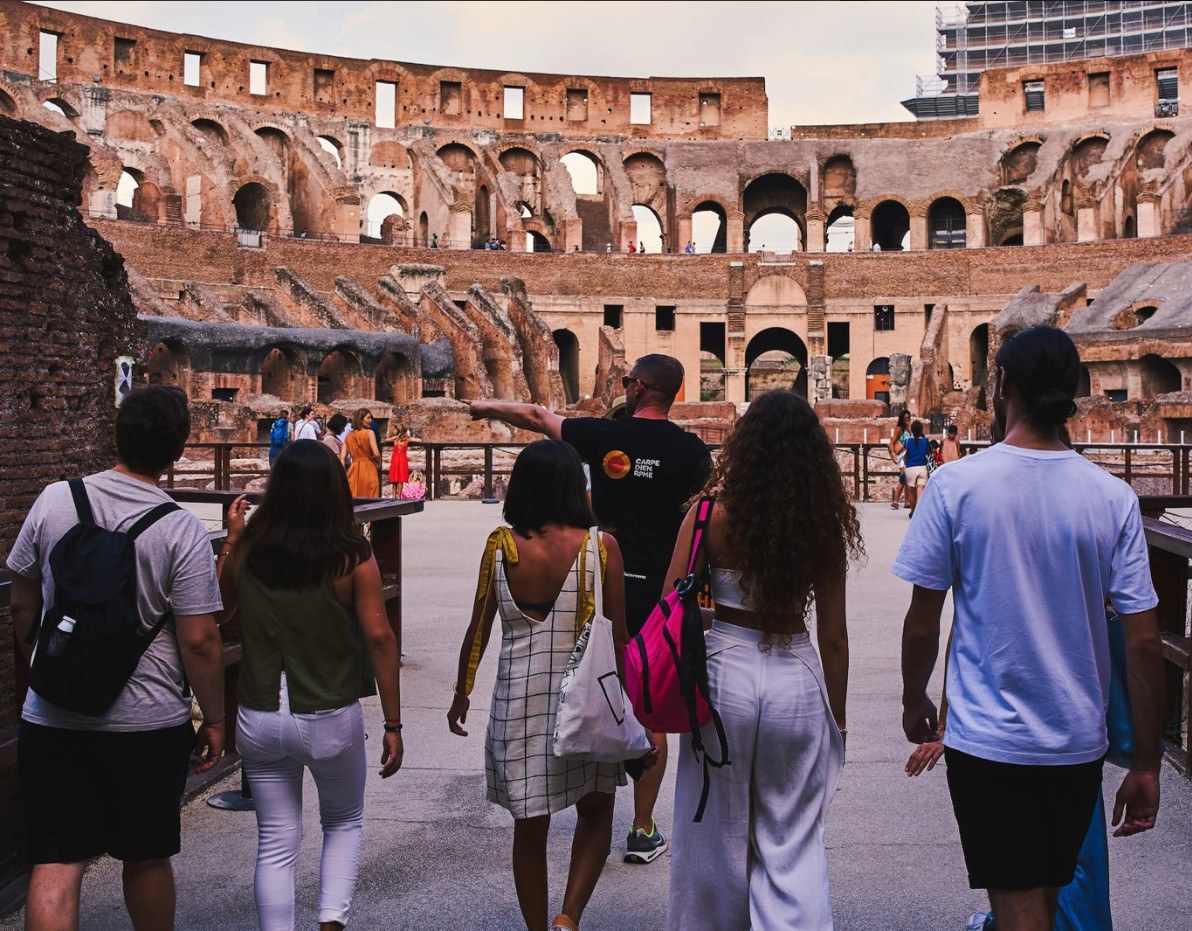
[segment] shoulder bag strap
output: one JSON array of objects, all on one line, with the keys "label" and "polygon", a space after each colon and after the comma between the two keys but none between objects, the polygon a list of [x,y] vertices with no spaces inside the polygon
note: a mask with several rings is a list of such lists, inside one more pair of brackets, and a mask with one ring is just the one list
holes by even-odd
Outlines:
[{"label": "shoulder bag strap", "polygon": [[95,525],[95,520],[85,485],[82,479],[74,479],[67,482],[74,502],[79,523],[87,525]]},{"label": "shoulder bag strap", "polygon": [[701,498],[697,504],[696,520],[694,525],[689,556],[687,573],[689,576],[693,572],[698,556],[701,551],[704,541],[705,533],[709,524],[711,514],[715,499],[709,495]]},{"label": "shoulder bag strap", "polygon": [[173,502],[163,502],[153,508],[139,519],[130,529],[127,533],[130,540],[134,541],[155,523],[170,513],[181,509],[179,505]]},{"label": "shoulder bag strap", "polygon": [[592,567],[593,577],[594,617],[604,617],[603,596],[602,566],[600,557],[599,536],[599,528],[594,526],[590,529],[587,543],[589,554],[589,562]]}]

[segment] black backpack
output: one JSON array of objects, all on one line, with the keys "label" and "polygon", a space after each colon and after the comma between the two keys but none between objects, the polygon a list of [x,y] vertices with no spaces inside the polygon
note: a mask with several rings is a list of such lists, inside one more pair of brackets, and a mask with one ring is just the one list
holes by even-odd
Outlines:
[{"label": "black backpack", "polygon": [[43,616],[39,632],[35,627],[29,638],[38,637],[28,684],[40,697],[64,709],[91,716],[101,716],[111,707],[137,668],[141,657],[173,614],[168,611],[147,631],[143,631],[137,605],[135,539],[159,520],[180,507],[174,502],[162,502],[140,518],[127,532],[111,531],[97,526],[82,479],[68,482],[79,522],[56,543],[48,558],[54,585],[54,601]]}]

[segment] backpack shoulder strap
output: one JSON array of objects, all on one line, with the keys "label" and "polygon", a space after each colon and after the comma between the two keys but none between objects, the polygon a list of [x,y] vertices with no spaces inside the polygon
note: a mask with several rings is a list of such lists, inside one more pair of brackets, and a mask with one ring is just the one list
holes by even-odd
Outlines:
[{"label": "backpack shoulder strap", "polygon": [[182,508],[174,502],[163,502],[153,508],[139,519],[126,534],[133,542],[154,524],[167,515]]},{"label": "backpack shoulder strap", "polygon": [[79,523],[86,525],[95,525],[94,516],[86,489],[85,484],[82,479],[71,479],[68,484],[74,503]]},{"label": "backpack shoulder strap", "polygon": [[700,499],[697,504],[696,520],[694,525],[688,563],[688,575],[692,572],[699,554],[702,548],[709,523],[715,499],[709,495]]}]

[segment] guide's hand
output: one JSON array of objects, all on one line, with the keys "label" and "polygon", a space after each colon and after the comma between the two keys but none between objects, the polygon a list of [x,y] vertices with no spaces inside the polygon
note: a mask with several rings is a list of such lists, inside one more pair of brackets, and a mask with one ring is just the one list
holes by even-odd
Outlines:
[{"label": "guide's hand", "polygon": [[455,693],[452,704],[447,716],[449,728],[452,733],[461,736],[468,736],[468,732],[459,725],[466,722],[466,717],[470,704],[470,699],[466,696]]},{"label": "guide's hand", "polygon": [[382,767],[379,774],[383,779],[388,778],[398,771],[402,764],[404,756],[404,743],[400,732],[391,732],[385,731],[382,740],[383,751],[381,761]]},{"label": "guide's hand", "polygon": [[918,745],[912,753],[906,765],[905,770],[908,776],[918,776],[923,772],[932,770],[943,755],[944,749],[942,741],[930,741]]}]

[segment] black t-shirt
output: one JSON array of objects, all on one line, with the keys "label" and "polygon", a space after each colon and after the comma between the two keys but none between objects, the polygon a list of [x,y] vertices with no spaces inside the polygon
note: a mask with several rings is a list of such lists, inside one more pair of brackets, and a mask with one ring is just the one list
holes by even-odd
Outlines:
[{"label": "black t-shirt", "polygon": [[617,421],[589,418],[566,419],[562,425],[562,438],[575,448],[590,468],[593,507],[602,524],[614,532],[623,554],[627,574],[663,575],[668,567],[688,499],[702,488],[711,472],[712,464],[708,447],[699,437],[668,421],[625,416]]}]

